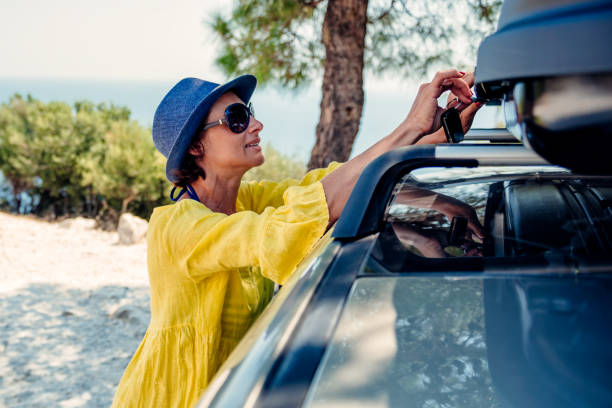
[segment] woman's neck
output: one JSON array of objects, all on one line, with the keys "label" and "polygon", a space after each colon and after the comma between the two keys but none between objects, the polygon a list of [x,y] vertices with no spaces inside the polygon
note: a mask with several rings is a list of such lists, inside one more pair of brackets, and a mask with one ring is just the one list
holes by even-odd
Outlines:
[{"label": "woman's neck", "polygon": [[206,207],[215,212],[223,213],[230,215],[236,212],[236,202],[242,176],[234,176],[230,178],[222,178],[216,177],[212,174],[208,174],[205,179],[200,178],[191,185],[197,194],[199,199]]}]

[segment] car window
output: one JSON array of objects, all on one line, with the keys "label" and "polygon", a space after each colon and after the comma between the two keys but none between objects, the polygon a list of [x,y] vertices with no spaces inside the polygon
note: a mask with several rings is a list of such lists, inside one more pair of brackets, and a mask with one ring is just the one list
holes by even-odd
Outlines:
[{"label": "car window", "polygon": [[380,255],[396,263],[398,258],[406,255],[429,259],[542,256],[568,256],[574,259],[608,254],[612,253],[612,179],[604,177],[575,176],[557,167],[539,167],[454,168],[448,169],[432,168],[420,169],[401,178],[396,185],[385,213],[381,242]]},{"label": "car window", "polygon": [[433,279],[400,277],[360,279],[354,284],[338,327],[315,378],[305,406],[318,407],[379,407],[394,406],[437,407],[447,406],[466,407],[497,407],[487,363],[482,298],[482,282],[478,279]]},{"label": "car window", "polygon": [[612,289],[612,279],[605,275],[570,275],[547,278],[536,276],[471,276],[455,277],[398,275],[359,278],[353,285],[339,323],[315,376],[304,405],[308,407],[526,407],[606,406],[612,396],[612,380],[608,374],[612,356],[609,350],[612,298],[608,295]]}]

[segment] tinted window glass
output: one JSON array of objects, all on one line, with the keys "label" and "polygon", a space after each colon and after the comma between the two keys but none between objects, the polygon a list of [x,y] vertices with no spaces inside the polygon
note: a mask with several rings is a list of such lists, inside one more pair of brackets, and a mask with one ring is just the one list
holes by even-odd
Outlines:
[{"label": "tinted window glass", "polygon": [[309,402],[315,407],[350,407],[393,406],[434,407],[445,406],[470,407],[491,407],[493,395],[487,364],[482,301],[482,282],[476,279],[451,280],[412,278],[373,278],[358,280],[353,287],[346,307],[331,344],[316,376]]},{"label": "tinted window glass", "polygon": [[341,319],[315,376],[304,406],[321,407],[550,407],[606,406],[612,398],[612,378],[608,374],[612,359],[609,345],[612,340],[612,315],[608,312],[612,306],[612,280],[604,275],[545,277],[465,277],[459,278],[405,276],[360,278],[354,283]]},{"label": "tinted window glass", "polygon": [[469,257],[569,256],[575,259],[612,254],[612,182],[610,178],[575,176],[555,168],[472,168],[470,169],[423,169],[405,176],[396,186],[385,216],[385,229],[381,238],[388,250],[430,258]]}]

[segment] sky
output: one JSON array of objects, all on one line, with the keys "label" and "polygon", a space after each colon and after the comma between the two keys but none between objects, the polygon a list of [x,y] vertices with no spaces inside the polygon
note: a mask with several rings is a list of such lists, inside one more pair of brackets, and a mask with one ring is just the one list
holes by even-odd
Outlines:
[{"label": "sky", "polygon": [[[0,78],[45,78],[155,80],[173,81],[177,78],[192,76],[215,79],[219,82],[226,77],[213,63],[221,44],[206,24],[216,12],[229,13],[233,0],[178,0],[174,1],[152,0],[107,0],[103,1],[83,0],[0,0],[0,49],[1,53]],[[398,91],[397,81],[366,76],[366,86],[375,87],[382,90]],[[411,88],[415,85],[403,80],[399,90]]]},{"label": "sky", "polygon": [[231,8],[231,0],[179,0],[175,1],[149,0],[107,0],[103,1],[81,0],[0,0],[0,47],[2,58],[0,65],[0,77],[165,80],[186,76],[221,76],[221,72],[212,65],[215,53],[214,37],[204,24],[216,10]]},{"label": "sky", "polygon": [[[168,85],[183,77],[192,76],[223,83],[227,78],[213,63],[220,44],[207,25],[215,12],[230,13],[233,0],[177,0],[173,1],[153,0],[0,0],[0,78],[93,80],[167,81]],[[267,120],[270,138],[284,151],[306,158],[314,142],[314,131],[318,119],[320,96],[320,83],[316,82],[300,93],[259,90],[256,95],[266,102],[268,106],[258,106],[257,112]],[[407,115],[419,82],[398,79],[398,75],[381,79],[365,75],[366,100],[360,132],[355,143],[353,154],[360,152],[392,130]],[[297,129],[295,134],[286,134],[288,130]],[[278,112],[282,107],[284,116],[280,118]],[[151,120],[155,104],[151,109]],[[160,95],[154,100],[162,100]]]}]

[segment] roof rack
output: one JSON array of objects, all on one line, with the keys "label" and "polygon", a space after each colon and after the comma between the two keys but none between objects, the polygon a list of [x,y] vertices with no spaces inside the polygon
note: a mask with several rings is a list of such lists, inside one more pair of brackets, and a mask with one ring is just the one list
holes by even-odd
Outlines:
[{"label": "roof rack", "polygon": [[513,135],[505,128],[497,128],[485,129],[481,128],[479,129],[470,129],[465,136],[464,142],[473,143],[482,143],[486,142],[491,143],[506,143],[519,144],[522,142]]}]

